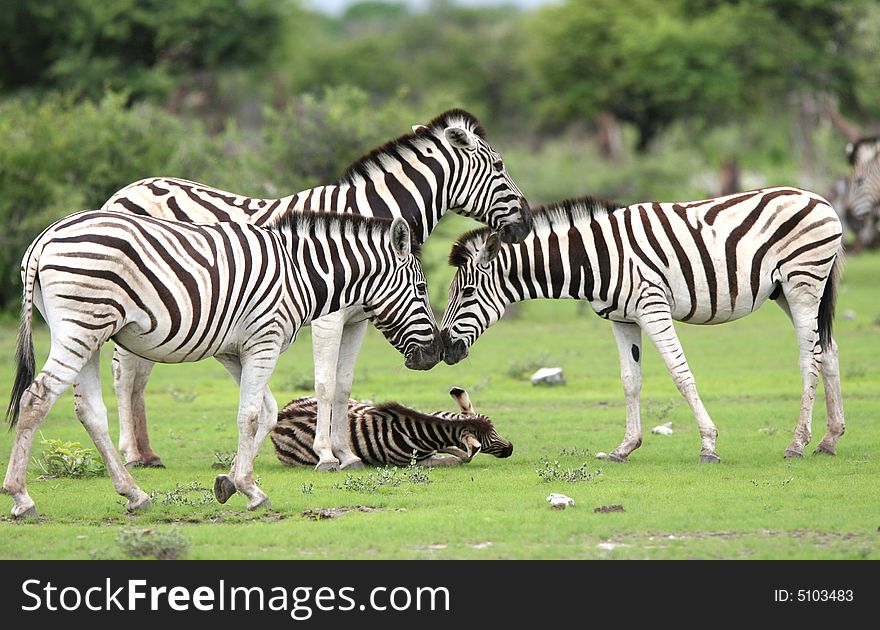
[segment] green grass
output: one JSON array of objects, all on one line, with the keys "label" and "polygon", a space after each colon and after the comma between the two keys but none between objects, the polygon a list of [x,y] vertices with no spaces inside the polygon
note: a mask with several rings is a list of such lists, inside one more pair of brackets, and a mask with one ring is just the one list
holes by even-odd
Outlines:
[{"label": "green grass", "polygon": [[[266,443],[255,466],[262,488],[272,497],[272,510],[249,514],[240,495],[224,506],[192,500],[190,505],[156,503],[147,514],[127,515],[107,478],[41,480],[38,466],[30,465],[29,488],[42,517],[37,523],[0,519],[0,558],[125,558],[117,538],[121,529],[176,529],[187,543],[187,558],[880,558],[880,360],[880,296],[877,291],[880,256],[871,254],[847,261],[837,312],[854,311],[855,319],[838,317],[836,325],[848,426],[835,458],[812,456],[794,462],[781,458],[797,421],[800,387],[794,333],[782,312],[770,303],[750,318],[720,327],[678,326],[705,404],[719,429],[720,466],[698,465],[699,439],[692,415],[672,384],[655,351],[645,346],[643,393],[644,444],[625,466],[595,460],[592,453],[613,450],[623,436],[624,412],[614,340],[608,325],[572,302],[530,302],[487,332],[460,366],[440,366],[427,373],[411,372],[375,330],[369,331],[357,368],[354,396],[361,399],[394,400],[426,410],[454,409],[446,393],[453,384],[467,388],[477,409],[490,415],[503,435],[514,441],[514,455],[505,461],[482,455],[466,466],[432,471],[429,485],[407,483],[365,494],[345,489],[345,475],[282,468]],[[220,365],[210,362],[156,368],[147,396],[154,447],[169,467],[164,470],[135,470],[134,476],[145,491],[171,492],[178,485],[211,487],[215,452],[234,450],[237,390]],[[312,366],[308,328],[283,358],[271,384],[280,403],[303,394]],[[42,428],[44,437],[89,442],[75,418],[69,393],[56,405]],[[539,361],[565,367],[567,385],[556,388],[535,388],[519,376],[523,368]],[[566,468],[602,469],[591,481],[545,483],[537,473],[544,457]],[[15,328],[0,327],[0,375],[11,384]],[[302,511],[364,505],[377,511],[352,511],[332,519],[309,520]],[[104,349],[105,395],[115,436],[117,418],[109,375],[110,346]],[[553,491],[573,496],[578,505],[563,511],[550,510],[544,498]],[[814,424],[814,445],[824,432],[824,397],[819,393]],[[5,469],[13,434],[0,436],[0,464]],[[653,425],[672,420],[673,436],[650,435]],[[49,339],[44,328],[36,337],[39,356],[44,357]],[[594,513],[595,507],[622,504],[624,512]],[[0,505],[6,514],[12,502],[3,496]]]}]

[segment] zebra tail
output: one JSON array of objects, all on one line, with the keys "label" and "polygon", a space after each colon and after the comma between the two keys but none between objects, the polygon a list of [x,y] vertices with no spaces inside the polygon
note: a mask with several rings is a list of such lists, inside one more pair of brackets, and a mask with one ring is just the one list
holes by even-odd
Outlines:
[{"label": "zebra tail", "polygon": [[838,286],[843,262],[843,249],[841,248],[836,255],[827,281],[820,302],[818,314],[818,329],[820,346],[823,351],[830,348],[832,340],[832,331],[837,295]]},{"label": "zebra tail", "polygon": [[24,284],[19,332],[15,357],[16,373],[12,389],[10,401],[6,412],[6,418],[10,429],[16,426],[19,418],[21,399],[34,380],[35,370],[35,363],[32,333],[32,317],[34,292],[37,280],[38,262],[39,254],[36,250],[42,251],[42,247],[36,244],[30,249],[25,258],[25,265]]}]

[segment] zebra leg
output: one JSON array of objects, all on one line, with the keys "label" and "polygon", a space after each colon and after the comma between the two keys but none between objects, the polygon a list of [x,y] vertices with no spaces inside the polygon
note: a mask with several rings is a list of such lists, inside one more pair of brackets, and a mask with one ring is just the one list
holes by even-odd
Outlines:
[{"label": "zebra leg", "polygon": [[85,428],[94,443],[106,466],[117,493],[127,498],[126,509],[132,511],[150,507],[150,500],[147,494],[139,488],[123,463],[111,440],[108,427],[107,411],[102,398],[100,375],[100,352],[95,352],[81,371],[74,386],[74,402],[76,415]]},{"label": "zebra leg", "polygon": [[114,387],[118,403],[120,432],[119,439],[119,449],[127,466],[164,467],[159,457],[151,448],[147,431],[145,400],[145,388],[154,364],[153,362],[143,359],[117,346],[113,358],[113,367]]},{"label": "zebra leg", "polygon": [[[49,411],[60,396],[70,385],[78,370],[78,366],[74,369],[55,370],[48,372],[45,366],[22,396],[20,403],[20,412],[6,473],[1,492],[12,496],[14,503],[11,514],[17,518],[37,515],[35,504],[28,493],[26,485],[26,474],[34,437]],[[54,363],[51,353],[47,365]]]},{"label": "zebra leg", "polygon": [[278,420],[278,403],[267,386],[264,391],[263,402],[257,432],[255,437],[254,456],[258,455],[263,443],[268,435],[276,427]]},{"label": "zebra leg", "polygon": [[353,322],[346,322],[343,328],[337,363],[336,384],[333,400],[330,434],[333,454],[339,461],[341,469],[360,469],[365,467],[360,458],[353,452],[350,437],[350,428],[348,416],[348,406],[353,384],[355,365],[368,324],[367,320]]},{"label": "zebra leg", "polygon": [[317,403],[317,414],[314,450],[318,460],[315,471],[339,471],[340,463],[333,453],[331,438],[331,431],[333,402],[336,384],[337,365],[344,323],[341,312],[338,311],[313,321],[311,326],[314,364],[315,388]]},{"label": "zebra leg", "polygon": [[[277,354],[270,362],[265,359],[257,365],[243,364],[239,358],[229,355],[215,356],[239,384],[240,396],[238,415],[238,444],[235,459],[228,475],[220,475],[216,477],[214,487],[215,497],[222,505],[236,492],[242,492],[248,499],[247,508],[251,510],[269,506],[269,497],[256,486],[253,475],[253,463],[258,446],[256,439],[259,433],[265,438],[272,426],[266,418],[268,410],[264,409],[267,395],[271,397],[267,384],[277,358]],[[274,416],[277,422],[277,403]],[[266,367],[267,362],[271,363],[271,367]]]},{"label": "zebra leg", "polygon": [[698,425],[701,437],[701,445],[700,462],[705,463],[716,463],[721,460],[715,451],[717,436],[717,430],[699,396],[694,377],[689,368],[683,349],[675,331],[672,318],[668,312],[664,314],[652,311],[650,318],[639,321],[640,325],[659,352],[675,384],[692,409]]},{"label": "zebra leg", "polygon": [[609,460],[617,462],[626,462],[630,453],[642,445],[642,430],[640,418],[640,392],[642,383],[641,362],[641,329],[638,324],[611,321],[612,328],[618,347],[622,382],[626,400],[626,430],[624,439],[620,445],[609,454]]},{"label": "zebra leg", "polygon": [[814,452],[835,455],[837,442],[845,431],[845,422],[842,401],[837,343],[832,338],[830,347],[822,352],[821,369],[826,401],[827,421],[827,431]]},{"label": "zebra leg", "polygon": [[811,440],[812,413],[822,358],[817,328],[818,298],[814,296],[804,299],[786,295],[792,321],[795,327],[799,348],[799,364],[802,376],[802,393],[800,414],[793,440],[785,452],[785,458],[801,457],[806,446]]}]

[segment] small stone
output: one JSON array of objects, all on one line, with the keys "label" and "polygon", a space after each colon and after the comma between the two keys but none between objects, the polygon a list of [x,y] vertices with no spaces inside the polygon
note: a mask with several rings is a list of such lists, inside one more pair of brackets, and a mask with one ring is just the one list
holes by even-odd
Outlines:
[{"label": "small stone", "polygon": [[854,320],[856,317],[856,312],[852,310],[846,310],[841,313],[841,318],[845,320]]},{"label": "small stone", "polygon": [[547,497],[546,501],[549,502],[554,509],[565,509],[567,505],[574,506],[575,504],[575,500],[563,494],[557,493],[552,493]]},{"label": "small stone", "polygon": [[530,380],[533,385],[558,385],[565,384],[565,381],[562,368],[560,367],[556,367],[552,368],[540,368],[531,376]]},{"label": "small stone", "polygon": [[652,431],[653,434],[664,435],[673,435],[672,422],[663,425],[659,425],[653,428]]},{"label": "small stone", "polygon": [[596,459],[606,459],[608,458],[608,454],[600,451],[595,454]]}]

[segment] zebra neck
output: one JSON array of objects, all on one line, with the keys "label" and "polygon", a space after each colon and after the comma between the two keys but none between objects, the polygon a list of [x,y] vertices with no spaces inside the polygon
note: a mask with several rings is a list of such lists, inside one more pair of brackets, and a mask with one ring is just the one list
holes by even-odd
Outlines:
[{"label": "zebra neck", "polygon": [[505,245],[500,252],[495,266],[497,270],[496,280],[499,284],[500,292],[509,303],[533,299],[591,299],[594,280],[593,270],[584,250],[584,242],[570,230],[553,232],[532,233],[522,243]]},{"label": "zebra neck", "polygon": [[342,236],[338,232],[326,231],[317,227],[310,233],[300,231],[282,231],[281,236],[291,257],[292,290],[297,294],[304,325],[329,313],[351,306],[365,304],[374,289],[378,287],[385,272],[391,263],[384,252],[391,249],[387,241],[382,243],[379,249],[368,231]]},{"label": "zebra neck", "polygon": [[371,169],[369,177],[358,175],[352,180],[305,190],[279,200],[279,205],[271,209],[270,213],[321,211],[387,218],[401,217],[406,221],[420,242],[424,242],[437,225],[440,219],[449,209],[448,181],[450,176],[442,171],[436,162],[432,162],[430,177],[417,169],[408,163],[402,163],[389,171]]}]

